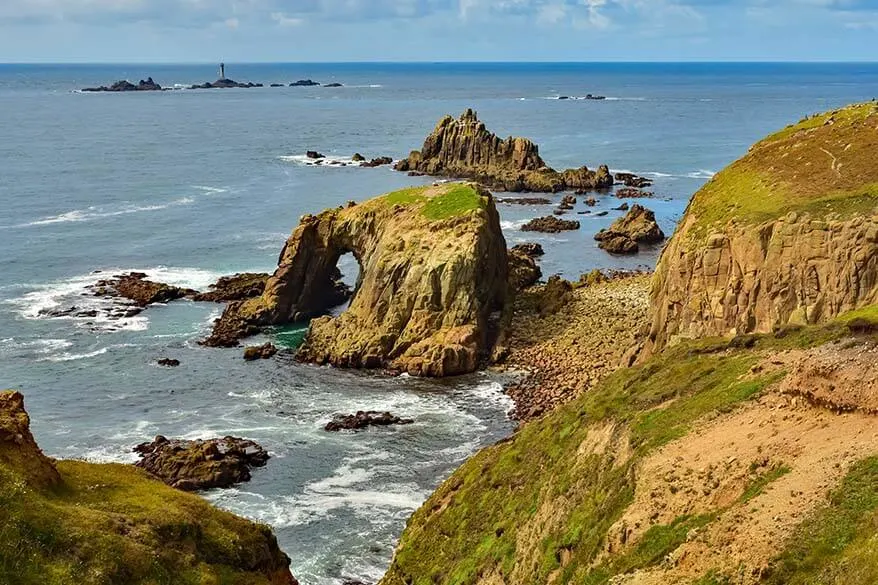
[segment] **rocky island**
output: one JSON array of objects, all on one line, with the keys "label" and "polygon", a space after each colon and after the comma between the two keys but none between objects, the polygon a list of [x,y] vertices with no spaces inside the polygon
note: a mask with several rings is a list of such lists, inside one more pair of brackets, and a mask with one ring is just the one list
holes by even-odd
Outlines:
[{"label": "rocky island", "polygon": [[[346,367],[385,368],[422,376],[446,376],[472,372],[491,351],[507,307],[507,263],[506,248],[492,194],[474,185],[455,183],[436,186],[410,188],[347,207],[304,216],[282,250],[276,272],[268,279],[261,297],[229,304],[205,344],[221,346],[235,345],[239,340],[265,326],[312,320],[298,357],[302,361]],[[361,272],[348,309],[338,317],[320,316],[330,308],[343,302],[348,296],[338,294],[336,263],[342,254],[352,253],[359,263]]]},{"label": "rocky island", "polygon": [[119,92],[157,91],[163,91],[162,86],[152,80],[152,76],[145,80],[140,80],[136,85],[126,80],[117,81],[108,87],[106,86],[83,88],[81,92],[110,92],[114,93]]},{"label": "rocky island", "polygon": [[168,487],[142,470],[130,465],[54,460],[44,455],[34,440],[21,393],[6,391],[0,393],[0,572],[0,583],[63,585],[73,583],[88,585],[127,585],[163,582],[184,583],[226,583],[230,585],[298,585],[289,570],[290,559],[280,550],[271,529],[217,509],[199,497]]},{"label": "rocky island", "polygon": [[[878,104],[867,103],[808,118],[761,141],[696,194],[648,285],[642,277],[605,282],[589,276],[578,286],[557,280],[518,298],[516,312],[532,320],[512,324],[510,361],[533,367],[536,384],[519,387],[516,401],[528,421],[511,439],[486,448],[460,467],[410,519],[382,585],[564,583],[686,585],[825,583],[871,584],[878,561],[873,544],[878,503],[878,286],[878,193],[878,171],[873,154],[878,146]],[[593,291],[601,295],[625,282],[634,304],[631,323],[613,333],[614,319],[597,319],[588,335],[573,320],[577,296]],[[613,342],[625,337],[605,359],[603,369],[592,368],[578,346],[601,332]],[[568,367],[552,365],[561,355]]]},{"label": "rocky island", "polygon": [[473,110],[468,109],[457,119],[447,115],[440,121],[433,132],[427,137],[421,150],[415,151],[395,165],[395,170],[420,173],[428,175],[473,180],[491,189],[515,192],[556,192],[566,190],[584,191],[610,188],[615,182],[605,164],[593,171],[584,166],[580,168],[558,171],[547,166],[540,156],[538,146],[526,138],[513,138],[501,139],[489,131]]}]

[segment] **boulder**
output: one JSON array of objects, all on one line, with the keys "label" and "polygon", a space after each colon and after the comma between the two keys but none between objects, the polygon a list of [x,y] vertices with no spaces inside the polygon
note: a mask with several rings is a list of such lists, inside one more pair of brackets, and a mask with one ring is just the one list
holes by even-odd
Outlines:
[{"label": "boulder", "polygon": [[366,162],[362,162],[360,166],[365,167],[375,167],[387,165],[394,163],[392,157],[383,156],[381,157],[374,158],[370,161]]},{"label": "boulder", "polygon": [[656,244],[662,242],[666,237],[656,222],[654,213],[638,204],[634,204],[626,215],[618,219],[608,228],[600,231],[593,237],[600,242],[599,247],[612,253],[623,254],[633,254],[639,252],[639,244]]},{"label": "boulder", "polygon": [[595,198],[594,197],[590,197],[585,200],[585,204],[590,207],[591,207],[595,206],[597,202]]},{"label": "boulder", "polygon": [[522,231],[531,231],[549,233],[557,233],[561,231],[572,230],[576,230],[580,228],[580,222],[573,220],[562,220],[552,216],[549,216],[532,219],[521,228]]},{"label": "boulder", "polygon": [[178,367],[181,363],[178,359],[168,358],[160,358],[156,363],[161,366],[168,367]]},{"label": "boulder", "polygon": [[433,132],[429,135],[420,151],[415,151],[395,165],[395,169],[401,171],[418,171],[428,175],[470,179],[477,181],[495,190],[526,192],[556,192],[568,189],[600,189],[612,186],[613,179],[606,166],[601,166],[596,172],[584,167],[560,172],[548,167],[540,157],[537,145],[524,138],[509,138],[502,140],[488,130],[473,110],[467,109],[458,120],[448,115],[440,121]]},{"label": "boulder", "polygon": [[[265,326],[312,320],[307,335],[296,357],[303,361],[347,367],[388,368],[424,376],[447,376],[475,371],[480,358],[489,353],[493,342],[488,317],[506,308],[507,274],[506,246],[491,193],[471,184],[447,184],[407,189],[348,207],[327,210],[317,216],[305,215],[280,254],[279,265],[260,297],[231,303],[216,324],[207,345],[229,345]],[[362,269],[350,307],[338,317],[322,316],[341,299],[334,292],[338,258],[351,251]]]},{"label": "boulder", "polygon": [[545,252],[541,244],[537,243],[522,243],[512,247],[510,251],[516,252],[520,252],[532,258],[543,256]]},{"label": "boulder", "polygon": [[278,350],[271,342],[258,346],[251,346],[246,348],[243,355],[243,359],[246,361],[254,361],[262,359],[269,359],[275,355]]},{"label": "boulder", "polygon": [[536,263],[535,257],[518,248],[514,248],[509,251],[508,256],[509,283],[512,290],[516,291],[520,291],[537,283],[542,276],[541,270]]},{"label": "boulder", "polygon": [[359,411],[355,414],[345,415],[336,415],[330,422],[325,425],[324,430],[331,432],[336,432],[344,430],[360,430],[372,426],[407,425],[415,422],[410,419],[403,419],[388,412],[366,411]]},{"label": "boulder", "polygon": [[366,158],[362,155],[359,153],[355,153],[352,157],[352,161],[355,162],[365,162]]},{"label": "boulder", "polygon": [[142,458],[135,465],[149,472],[170,486],[185,491],[193,491],[217,488],[226,488],[251,479],[250,468],[264,466],[269,458],[269,453],[254,441],[229,436],[222,438],[203,440],[170,440],[160,434],[153,441],[140,444],[133,449]]},{"label": "boulder", "polygon": [[111,296],[129,299],[142,308],[154,303],[164,303],[198,294],[194,290],[146,280],[147,274],[138,272],[132,272],[125,274],[117,275],[110,279],[104,279],[91,286],[90,290],[94,296]]},{"label": "boulder", "polygon": [[546,316],[554,314],[560,311],[570,300],[572,294],[573,288],[572,284],[558,275],[553,275],[549,279],[538,295],[538,311],[541,316]]},{"label": "boulder", "polygon": [[326,156],[316,151],[310,150],[306,152],[306,157],[311,160],[322,159]]},{"label": "boulder", "polygon": [[265,273],[240,273],[230,276],[223,276],[215,283],[210,286],[211,291],[195,294],[192,300],[203,302],[226,302],[242,300],[260,296],[264,290],[266,282],[270,275]]}]

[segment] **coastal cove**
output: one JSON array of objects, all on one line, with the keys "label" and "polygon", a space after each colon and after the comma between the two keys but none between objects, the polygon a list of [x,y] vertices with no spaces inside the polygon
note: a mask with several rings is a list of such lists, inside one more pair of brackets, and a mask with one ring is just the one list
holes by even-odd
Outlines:
[{"label": "coastal cove", "polygon": [[[135,462],[134,446],[157,435],[190,439],[233,435],[257,441],[272,454],[248,484],[204,493],[217,506],[271,526],[301,585],[341,585],[347,578],[374,584],[382,577],[407,519],[450,473],[479,449],[510,436],[518,423],[507,416],[513,403],[502,391],[505,375],[483,371],[456,378],[431,380],[302,364],[283,351],[272,359],[246,363],[241,348],[201,347],[223,306],[183,299],[112,321],[102,314],[49,317],[54,308],[75,306],[86,313],[107,301],[83,295],[96,282],[122,272],[140,271],[156,281],[202,290],[225,274],[274,271],[282,246],[301,216],[436,180],[394,171],[389,165],[373,168],[309,163],[309,149],[346,163],[355,154],[401,160],[420,147],[439,119],[473,109],[493,133],[532,138],[545,162],[558,170],[607,164],[611,172],[630,171],[652,180],[653,198],[629,201],[651,208],[662,231],[670,237],[693,192],[761,137],[806,115],[878,96],[878,65],[606,64],[238,65],[228,72],[234,79],[263,81],[266,88],[83,95],[77,89],[151,77],[165,86],[187,86],[215,76],[214,66],[84,66],[0,65],[0,110],[6,139],[0,145],[0,352],[1,386],[24,393],[35,439],[49,456],[103,462]],[[619,198],[606,194],[583,194],[564,218],[580,221],[580,229],[551,234],[521,231],[527,220],[552,215],[562,198],[560,194],[541,194],[550,204],[496,204],[508,246],[534,241],[546,250],[539,262],[545,279],[556,273],[574,281],[593,269],[653,269],[661,246],[645,244],[635,256],[616,256],[598,248],[594,235],[624,215]],[[413,423],[331,434],[323,428],[339,413],[389,411]],[[249,339],[247,345],[270,341],[282,348],[301,335],[302,326],[286,326]],[[268,87],[298,79],[343,82],[344,87]],[[349,254],[338,262],[347,284],[357,281],[358,262]],[[178,359],[180,366],[164,369],[155,363],[162,358]],[[607,99],[556,99],[591,94]]]}]

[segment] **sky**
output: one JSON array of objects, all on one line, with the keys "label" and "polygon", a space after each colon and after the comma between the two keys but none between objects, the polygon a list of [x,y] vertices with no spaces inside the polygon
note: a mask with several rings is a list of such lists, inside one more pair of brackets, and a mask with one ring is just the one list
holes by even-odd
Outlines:
[{"label": "sky", "polygon": [[0,0],[0,62],[213,62],[470,61],[878,61],[878,0]]}]

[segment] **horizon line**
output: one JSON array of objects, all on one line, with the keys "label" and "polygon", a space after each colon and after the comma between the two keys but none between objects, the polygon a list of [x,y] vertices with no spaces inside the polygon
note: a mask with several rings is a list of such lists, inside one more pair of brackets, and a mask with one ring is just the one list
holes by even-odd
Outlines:
[{"label": "horizon line", "polygon": [[[754,59],[748,60],[720,59],[718,60],[503,60],[424,60],[402,61],[380,60],[332,61],[283,61],[279,60],[225,61],[225,63],[235,65],[468,65],[606,65],[655,65],[734,64],[770,64],[807,65],[811,64],[838,65],[852,64],[863,65],[878,65],[878,60],[768,60]],[[213,61],[76,61],[53,61],[45,60],[23,61],[0,61],[0,66],[31,65],[51,65],[55,66],[86,65],[99,65],[103,66],[124,65],[205,65],[214,66],[223,60]]]}]

